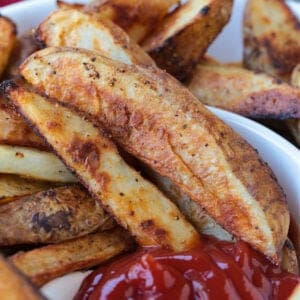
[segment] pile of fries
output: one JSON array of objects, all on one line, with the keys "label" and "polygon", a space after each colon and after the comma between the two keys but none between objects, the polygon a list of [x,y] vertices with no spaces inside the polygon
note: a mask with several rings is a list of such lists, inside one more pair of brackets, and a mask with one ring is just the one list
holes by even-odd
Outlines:
[{"label": "pile of fries", "polygon": [[[207,104],[235,112],[251,118],[261,119],[284,120],[300,145],[300,32],[299,23],[282,0],[248,0],[244,22],[244,64],[222,64],[204,55],[207,48],[230,19],[233,0],[144,1],[140,0],[94,0],[86,5],[58,2],[58,8],[30,33],[18,38],[13,21],[0,16],[0,75],[5,81],[1,85],[0,114],[0,246],[4,249],[12,246],[19,250],[25,245],[31,245],[29,250],[18,251],[8,258],[6,281],[11,280],[11,289],[16,285],[27,286],[23,299],[42,299],[21,276],[15,278],[15,268],[27,276],[34,285],[40,286],[55,278],[73,271],[93,267],[119,254],[133,249],[137,244],[143,246],[155,245],[178,251],[190,249],[199,242],[201,233],[212,235],[224,240],[242,239],[286,270],[296,273],[298,269],[296,253],[292,243],[287,237],[289,226],[289,214],[284,194],[273,173],[249,144],[202,105]],[[0,264],[7,264],[2,257]]]}]

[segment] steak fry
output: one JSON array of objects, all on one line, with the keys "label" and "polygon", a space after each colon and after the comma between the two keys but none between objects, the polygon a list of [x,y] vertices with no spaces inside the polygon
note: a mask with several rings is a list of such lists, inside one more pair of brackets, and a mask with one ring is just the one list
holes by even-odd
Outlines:
[{"label": "steak fry", "polygon": [[10,263],[4,259],[5,258],[0,254],[0,291],[1,299],[14,300],[45,300],[26,278]]},{"label": "steak fry", "polygon": [[143,42],[142,46],[152,57],[160,68],[165,69],[180,81],[187,82],[190,78],[195,66],[203,55],[211,43],[216,37],[230,18],[233,0],[190,0],[170,14],[158,25],[153,33]]},{"label": "steak fry", "polygon": [[9,19],[6,17],[0,15],[0,79],[7,65],[12,51],[16,40],[16,35],[17,33],[15,24]]},{"label": "steak fry", "polygon": [[155,62],[136,44],[128,36],[122,29],[108,20],[100,20],[92,16],[83,13],[74,9],[59,9],[51,14],[46,20],[41,23],[36,31],[35,36],[38,42],[44,46],[65,46],[77,48],[84,48],[96,51],[100,54],[125,63],[132,64],[150,65],[154,66]]},{"label": "steak fry", "polygon": [[[190,198],[197,202],[226,230],[247,242],[276,262],[278,258],[278,254],[286,238],[289,225],[289,215],[282,188],[278,184],[274,175],[268,166],[261,161],[256,151],[229,127],[206,109],[192,94],[169,75],[161,70],[127,65],[105,58],[87,50],[79,49],[48,48],[38,52],[22,65],[21,72],[25,79],[46,94],[95,118],[111,133],[114,139],[130,153],[138,158],[163,176],[167,177],[180,187]],[[19,97],[14,101],[23,110],[29,105]],[[17,92],[12,93],[10,98],[16,98]],[[87,70],[85,66],[87,62],[90,66]],[[33,119],[27,112],[26,117]]]},{"label": "steak fry", "polygon": [[271,75],[276,76],[286,81],[290,81],[290,75],[294,68],[300,61],[300,32],[299,21],[284,1],[280,0],[248,0],[245,10],[243,31],[244,33],[244,64],[248,69],[263,71]]},{"label": "steak fry", "polygon": [[258,119],[279,119],[296,118],[300,117],[300,89],[295,88],[277,79],[265,74],[247,70],[241,67],[235,66],[228,64],[207,63],[203,62],[196,67],[193,77],[188,86],[189,89],[202,103],[238,113],[245,116]]},{"label": "steak fry", "polygon": [[112,219],[88,193],[81,187],[77,185],[71,185],[50,189],[27,196],[20,197],[14,201],[0,206],[0,246],[6,246],[24,244],[58,243],[63,241],[80,237],[97,230],[102,231],[111,228],[115,225]]},{"label": "steak fry", "polygon": [[90,234],[80,238],[54,245],[50,245],[24,252],[19,252],[10,257],[10,259],[14,266],[27,276],[35,285],[40,286],[55,278],[77,270],[89,268],[104,262],[121,253],[130,249],[133,243],[128,234],[124,230],[117,228],[112,230],[104,232]]},{"label": "steak fry", "polygon": [[93,125],[69,110],[49,102],[44,98],[27,90],[9,85],[6,91],[10,98],[18,107],[20,111],[45,138],[63,160],[76,174],[87,188],[104,207],[113,214],[119,223],[131,232],[141,246],[154,245],[160,245],[164,247],[179,251],[193,247],[199,242],[199,237],[196,231],[187,221],[175,205],[168,199],[153,185],[141,177],[139,173],[129,167],[119,154],[114,144],[99,130]]}]

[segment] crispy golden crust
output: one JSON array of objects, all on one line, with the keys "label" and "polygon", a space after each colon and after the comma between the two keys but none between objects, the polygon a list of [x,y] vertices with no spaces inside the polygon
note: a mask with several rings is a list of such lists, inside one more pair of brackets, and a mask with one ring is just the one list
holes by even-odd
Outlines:
[{"label": "crispy golden crust", "polygon": [[111,218],[100,206],[83,188],[77,185],[73,185],[49,189],[28,196],[24,196],[12,202],[0,206],[0,246],[5,246],[21,244],[58,243],[63,241],[80,237],[97,230],[102,231],[111,228],[115,225]]},{"label": "crispy golden crust", "polygon": [[8,145],[17,146],[34,147],[42,150],[46,150],[48,148],[45,144],[32,130],[23,120],[21,117],[9,103],[0,95],[0,144],[4,144]]},{"label": "crispy golden crust", "polygon": [[77,175],[83,183],[101,204],[112,213],[118,222],[124,227],[128,229],[141,245],[158,245],[178,251],[191,248],[199,242],[199,237],[195,229],[186,221],[184,217],[174,204],[161,193],[156,187],[146,180],[137,172],[127,165],[120,155],[112,142],[99,130],[94,126],[69,110],[60,106],[50,103],[44,98],[36,94],[28,92],[24,89],[8,87],[7,91],[11,99],[19,108],[21,112],[36,128],[64,161]]},{"label": "crispy golden crust", "polygon": [[189,89],[202,103],[235,112],[242,115],[253,118],[272,119],[300,118],[300,89],[295,88],[279,80],[265,74],[247,70],[240,67],[227,64],[218,64],[202,63],[197,65],[191,81],[188,86]]},{"label": "crispy golden crust", "polygon": [[293,273],[298,275],[299,273],[299,268],[296,251],[293,244],[292,243],[289,239],[287,239],[283,247],[282,254],[282,260],[281,265],[282,269],[288,272]]},{"label": "crispy golden crust", "polygon": [[92,267],[104,262],[117,255],[125,251],[129,250],[132,245],[132,241],[127,232],[118,228],[104,232],[90,234],[74,240],[64,242],[59,244],[46,246],[25,252],[20,252],[10,257],[11,262],[35,284],[40,286],[57,277],[64,275],[73,271]]},{"label": "crispy golden crust", "polygon": [[6,79],[10,79],[19,76],[18,68],[23,61],[31,54],[39,49],[38,45],[35,42],[32,34],[31,30],[16,39],[14,46],[11,53],[10,58],[4,73],[3,77]]},{"label": "crispy golden crust", "polygon": [[157,27],[155,31],[143,42],[143,47],[152,57],[156,62],[159,67],[166,70],[175,77],[181,81],[188,81],[196,64],[204,54],[210,44],[219,33],[230,18],[233,0],[190,0],[165,18]]},{"label": "crispy golden crust", "polygon": [[35,33],[35,38],[40,44],[48,47],[51,46],[63,46],[79,48],[83,48],[95,51],[100,54],[125,63],[131,64],[150,65],[154,66],[155,62],[133,41],[128,36],[123,30],[108,20],[100,20],[74,9],[59,9],[51,14],[46,20],[41,23]]},{"label": "crispy golden crust", "polygon": [[153,0],[149,1],[141,0],[94,0],[86,5],[84,11],[96,16],[100,19],[109,19],[122,28],[127,32],[131,39],[138,43],[142,42],[147,35],[152,32],[155,27],[165,16],[172,5],[177,4],[180,0]]},{"label": "crispy golden crust", "polygon": [[41,300],[46,299],[39,294],[39,293],[25,277],[8,261],[7,262],[1,254],[0,257],[0,291],[1,299],[14,300]]},{"label": "crispy golden crust", "polygon": [[30,179],[24,178],[17,175],[5,174],[0,174],[0,204],[3,204],[12,201],[21,196],[29,195],[41,191],[58,186],[57,183],[42,181],[37,181]]},{"label": "crispy golden crust", "polygon": [[255,70],[259,70],[278,77],[284,80],[289,81],[292,70],[300,61],[300,29],[299,22],[293,14],[285,2],[281,0],[248,0],[245,11],[243,32],[244,30],[244,63],[246,67]]},{"label": "crispy golden crust", "polygon": [[130,153],[137,157],[162,175],[167,177],[175,183],[190,197],[197,202],[223,227],[231,233],[248,242],[255,248],[276,261],[278,257],[277,253],[281,248],[286,238],[289,225],[289,216],[284,194],[271,170],[260,160],[256,151],[244,140],[204,107],[191,93],[165,72],[158,69],[145,68],[125,65],[97,55],[89,70],[85,68],[84,62],[89,62],[94,53],[84,50],[56,48],[48,48],[37,53],[24,63],[21,70],[23,76],[31,83],[47,94],[98,119],[121,145]]},{"label": "crispy golden crust", "polygon": [[57,0],[56,3],[59,9],[73,9],[82,10],[84,8],[84,4],[76,3],[70,3],[59,0]]},{"label": "crispy golden crust", "polygon": [[17,34],[15,25],[11,20],[6,17],[0,15],[0,77],[1,77],[9,60],[16,38],[16,34]]}]

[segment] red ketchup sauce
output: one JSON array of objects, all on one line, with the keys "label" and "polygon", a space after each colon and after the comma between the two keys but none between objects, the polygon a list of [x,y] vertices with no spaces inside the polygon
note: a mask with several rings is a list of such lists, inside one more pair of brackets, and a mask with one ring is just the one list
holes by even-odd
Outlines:
[{"label": "red ketchup sauce", "polygon": [[272,264],[261,254],[253,250],[244,242],[233,243],[221,241],[208,237],[204,244],[194,249],[183,252],[175,253],[159,248],[140,248],[134,253],[116,259],[102,266],[88,276],[82,284],[79,291],[75,297],[75,300],[111,299],[109,300],[134,299],[142,300],[147,299],[173,300],[212,299],[256,299],[288,299],[296,285],[300,283],[300,277],[283,271],[278,267]]}]

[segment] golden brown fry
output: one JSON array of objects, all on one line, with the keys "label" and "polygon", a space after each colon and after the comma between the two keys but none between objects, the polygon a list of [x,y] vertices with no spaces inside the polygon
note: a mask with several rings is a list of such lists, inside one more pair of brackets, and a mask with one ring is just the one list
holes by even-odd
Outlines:
[{"label": "golden brown fry", "polygon": [[106,230],[113,227],[115,224],[112,219],[88,193],[81,187],[77,185],[65,186],[50,189],[27,196],[20,197],[14,201],[0,206],[0,246],[5,246],[22,244],[41,243],[58,243],[63,241],[80,237],[92,232]]},{"label": "golden brown fry", "polygon": [[45,98],[21,88],[8,86],[7,91],[11,100],[18,106],[22,114],[34,125],[63,160],[77,175],[86,187],[105,208],[113,214],[119,223],[129,230],[141,245],[158,245],[178,251],[191,248],[199,242],[199,237],[195,229],[185,219],[176,206],[153,185],[144,179],[141,175],[126,164],[111,141],[103,133],[90,123],[69,110],[49,102]]},{"label": "golden brown fry", "polygon": [[10,56],[11,53],[15,43],[17,33],[15,24],[9,19],[6,17],[0,15],[0,77],[1,77],[9,60]]},{"label": "golden brown fry", "polygon": [[299,273],[299,268],[296,251],[293,244],[292,243],[289,239],[287,239],[283,247],[282,252],[282,260],[281,265],[282,269],[288,272],[293,273],[298,275]]},{"label": "golden brown fry", "polygon": [[72,3],[61,1],[62,0],[57,0],[56,3],[59,9],[73,9],[82,10],[84,8],[84,4],[78,3]]},{"label": "golden brown fry", "polygon": [[42,151],[38,149],[26,147],[3,145],[0,144],[0,173],[9,174],[16,174],[24,177],[31,178],[36,180],[40,180],[56,182],[77,182],[77,180],[69,171],[66,167],[53,153],[46,151]]},{"label": "golden brown fry", "polygon": [[127,232],[119,228],[99,233],[95,233],[73,240],[54,245],[50,245],[25,252],[20,252],[10,257],[11,262],[35,284],[38,286],[42,285],[53,279],[71,272],[77,270],[89,268],[104,262],[117,255],[125,251],[129,250],[132,245],[132,241]]},{"label": "golden brown fry", "polygon": [[7,262],[1,254],[0,257],[0,291],[1,299],[12,300],[43,300],[44,298],[39,294],[38,290],[34,288],[30,282],[8,261]]},{"label": "golden brown fry", "polygon": [[189,90],[204,104],[214,106],[241,114],[248,117],[260,119],[275,119],[300,118],[300,89],[295,88],[283,82],[268,75],[247,70],[240,67],[227,64],[220,64],[202,63],[197,65],[191,81],[188,86]]},{"label": "golden brown fry", "polygon": [[36,181],[31,179],[23,178],[17,175],[5,174],[0,174],[0,205],[14,200],[22,196],[28,195],[54,187],[58,185],[57,183],[42,181]]},{"label": "golden brown fry", "polygon": [[177,4],[180,0],[153,0],[149,1],[141,0],[94,0],[87,4],[84,10],[87,12],[96,16],[100,19],[109,19],[122,28],[127,32],[131,39],[138,43],[140,43],[157,25],[164,17],[172,6]]},{"label": "golden brown fry", "polygon": [[15,43],[7,66],[4,73],[4,78],[9,79],[14,78],[19,76],[19,73],[18,68],[23,61],[31,54],[39,49],[39,48],[35,42],[33,36],[32,31],[30,30],[18,38],[17,39]]},{"label": "golden brown fry", "polygon": [[174,184],[167,178],[160,175],[152,169],[144,165],[143,166],[143,170],[146,174],[149,179],[170,199],[178,206],[180,210],[185,216],[195,227],[199,233],[214,236],[221,240],[229,241],[233,241],[234,237],[228,232],[221,227],[215,220],[210,217],[198,203],[192,200],[185,194],[181,191],[179,187]]},{"label": "golden brown fry", "polygon": [[299,22],[285,2],[281,0],[248,0],[245,11],[243,32],[244,30],[244,64],[248,69],[263,71],[267,73],[278,77],[289,82],[292,70],[300,61],[300,31]]},{"label": "golden brown fry", "polygon": [[[30,57],[22,66],[21,73],[29,82],[48,95],[97,119],[112,135],[115,140],[127,151],[179,186],[190,198],[197,202],[224,228],[274,260],[278,258],[277,254],[285,241],[289,224],[289,215],[283,191],[276,181],[274,174],[260,159],[256,151],[229,127],[206,109],[192,94],[169,75],[159,69],[125,65],[82,49],[47,48]],[[22,110],[29,110],[28,101],[16,98],[14,102],[22,105]],[[84,62],[89,62],[89,69],[85,67]],[[91,63],[91,57],[97,58]]]},{"label": "golden brown fry", "polygon": [[33,147],[38,149],[45,150],[49,148],[33,131],[24,121],[21,117],[9,103],[0,95],[0,144],[4,144],[14,146],[18,146]]},{"label": "golden brown fry", "polygon": [[188,81],[196,64],[197,64],[211,43],[220,32],[229,19],[231,14],[233,0],[190,0],[180,7],[167,17],[159,24],[154,32],[143,42],[143,47],[152,57],[160,68],[165,69],[176,78],[184,82]]},{"label": "golden brown fry", "polygon": [[[298,145],[299,147],[300,145],[300,119],[295,119],[293,120],[289,120],[287,121],[287,125],[294,138]],[[292,74],[291,80],[291,84],[296,87],[300,88],[300,64],[298,64],[295,68]]]},{"label": "golden brown fry", "polygon": [[36,31],[35,36],[38,42],[45,46],[65,46],[79,48],[84,48],[96,51],[100,54],[125,63],[132,64],[136,64],[154,66],[155,63],[135,42],[131,41],[127,34],[120,28],[108,20],[101,20],[101,21],[94,17],[83,13],[74,9],[59,9],[51,14],[38,28]]}]

